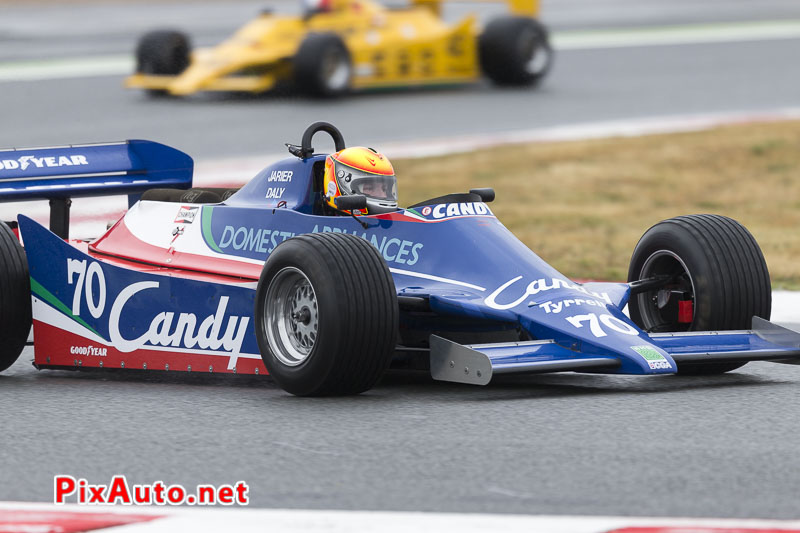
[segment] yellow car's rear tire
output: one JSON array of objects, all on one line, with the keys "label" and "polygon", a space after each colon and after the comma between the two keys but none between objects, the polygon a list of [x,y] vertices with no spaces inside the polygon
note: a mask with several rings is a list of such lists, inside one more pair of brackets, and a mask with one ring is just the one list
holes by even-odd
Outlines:
[{"label": "yellow car's rear tire", "polygon": [[[191,45],[187,36],[180,32],[172,30],[156,30],[145,34],[140,40],[136,49],[136,71],[139,73],[157,75],[177,75],[181,73],[189,66]],[[167,91],[159,90],[147,90],[148,94],[156,96],[165,95]]]},{"label": "yellow car's rear tire", "polygon": [[294,78],[297,89],[308,96],[327,98],[343,96],[350,90],[352,75],[352,63],[350,54],[344,42],[338,35],[331,33],[311,33],[303,41],[293,60]]},{"label": "yellow car's rear tire", "polygon": [[533,18],[524,17],[506,16],[490,21],[479,38],[478,46],[481,68],[488,78],[498,85],[533,85],[539,83],[547,74],[551,68],[553,53],[546,28]]}]

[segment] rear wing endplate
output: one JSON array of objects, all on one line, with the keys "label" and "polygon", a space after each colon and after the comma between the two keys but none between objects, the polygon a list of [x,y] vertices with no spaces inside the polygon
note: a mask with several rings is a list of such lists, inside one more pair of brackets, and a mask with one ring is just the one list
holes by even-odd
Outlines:
[{"label": "rear wing endplate", "polygon": [[143,140],[129,140],[115,143],[74,145],[57,147],[0,150],[0,201],[16,201],[38,199],[50,200],[50,230],[63,238],[68,239],[71,198],[114,195],[129,195],[129,206],[136,202],[144,191],[153,188],[174,188],[185,189],[191,187],[194,161],[187,154],[162,144]]}]

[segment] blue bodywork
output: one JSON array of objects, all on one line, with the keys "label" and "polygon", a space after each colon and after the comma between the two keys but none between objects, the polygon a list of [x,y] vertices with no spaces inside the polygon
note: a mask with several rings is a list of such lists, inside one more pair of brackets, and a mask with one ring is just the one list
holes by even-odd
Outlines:
[{"label": "blue bodywork", "polygon": [[[579,283],[569,280],[530,250],[496,219],[488,205],[482,202],[431,204],[384,215],[357,217],[325,215],[320,195],[323,154],[305,158],[288,158],[265,169],[228,200],[220,204],[199,206],[203,243],[218,257],[264,261],[281,242],[301,233],[338,232],[356,235],[375,245],[392,272],[401,308],[400,352],[429,355],[432,373],[439,379],[484,384],[496,373],[574,371],[634,374],[667,374],[676,372],[681,362],[715,361],[780,360],[798,356],[799,339],[767,322],[754,331],[646,334],[623,313],[632,289],[625,283]],[[74,287],[63,282],[68,278],[65,259],[98,263],[106,282],[108,304],[98,316],[75,315],[105,341],[142,339],[140,347],[154,346],[168,338],[172,346],[189,349],[187,335],[167,331],[160,340],[152,332],[157,312],[192,313],[198,322],[219,312],[221,298],[226,302],[220,320],[236,319],[246,337],[236,347],[236,356],[258,354],[252,326],[254,288],[214,282],[181,279],[180,271],[149,273],[122,268],[74,249],[30,220],[20,216],[20,225],[28,250],[34,294],[43,300],[46,292],[67,306],[74,296]],[[125,315],[109,316],[120,294],[126,294]],[[124,332],[108,330],[123,318]],[[125,289],[135,285],[145,288],[132,294]]]}]

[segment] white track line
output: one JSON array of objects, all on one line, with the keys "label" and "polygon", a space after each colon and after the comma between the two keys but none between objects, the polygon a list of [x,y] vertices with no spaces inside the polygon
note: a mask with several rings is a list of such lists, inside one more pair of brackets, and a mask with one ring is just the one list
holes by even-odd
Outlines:
[{"label": "white track line", "polygon": [[574,50],[631,47],[696,44],[753,41],[800,38],[800,21],[796,20],[755,22],[687,25],[643,28],[635,28],[620,30],[606,30],[571,32],[555,32],[552,37],[553,45],[557,50]]},{"label": "white track line", "polygon": [[[733,23],[722,23],[675,26],[552,32],[553,46],[558,50],[584,50],[614,48],[695,44],[758,41],[800,38],[800,20]],[[135,67],[132,55],[108,55],[100,56],[0,63],[0,82],[11,82],[121,75],[131,73]]]},{"label": "white track line", "polygon": [[361,511],[257,509],[245,508],[228,509],[216,508],[101,506],[89,506],[40,504],[8,502],[0,504],[0,517],[7,512],[18,513],[7,525],[18,529],[3,529],[4,525],[0,521],[0,530],[25,531],[52,531],[26,524],[25,516],[46,521],[48,513],[59,513],[51,516],[68,524],[69,516],[116,515],[163,516],[152,521],[126,525],[114,530],[130,533],[150,533],[184,531],[196,533],[227,531],[248,532],[336,533],[368,531],[374,533],[404,533],[411,531],[418,533],[472,533],[500,531],[504,533],[606,533],[637,528],[642,532],[723,533],[745,530],[749,533],[776,531],[800,533],[800,520],[788,520],[658,518],[542,516],[528,515]]},{"label": "white track line", "polygon": [[739,111],[701,114],[646,117],[565,125],[491,134],[455,136],[421,141],[386,143],[381,144],[381,151],[401,158],[425,157],[470,152],[478,149],[518,143],[573,141],[617,137],[629,137],[656,134],[698,131],[727,125],[794,120],[800,119],[800,107],[757,111]]},{"label": "white track line", "polygon": [[60,79],[124,75],[134,71],[134,60],[131,55],[124,56],[104,56],[33,61],[0,63],[0,82],[34,81]]},{"label": "white track line", "polygon": [[781,291],[773,291],[772,296],[772,313],[770,319],[771,321],[791,328],[800,330],[800,292],[780,290]]}]

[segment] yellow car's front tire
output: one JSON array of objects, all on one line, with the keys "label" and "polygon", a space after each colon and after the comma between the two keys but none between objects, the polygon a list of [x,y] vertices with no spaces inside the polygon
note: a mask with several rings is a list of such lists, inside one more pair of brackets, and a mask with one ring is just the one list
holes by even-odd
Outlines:
[{"label": "yellow car's front tire", "polygon": [[338,35],[331,33],[311,33],[304,39],[293,60],[294,78],[297,89],[307,95],[326,98],[342,96],[350,90],[353,69],[350,54],[344,42]]}]

